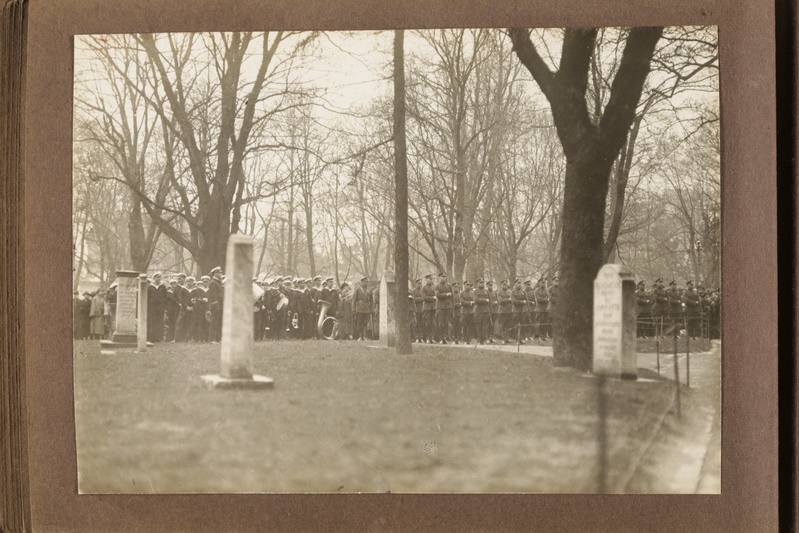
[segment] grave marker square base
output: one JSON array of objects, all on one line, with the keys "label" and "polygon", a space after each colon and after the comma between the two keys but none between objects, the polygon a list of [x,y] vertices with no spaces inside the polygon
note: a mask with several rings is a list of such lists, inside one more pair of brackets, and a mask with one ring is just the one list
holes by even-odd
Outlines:
[{"label": "grave marker square base", "polygon": [[254,375],[250,378],[240,379],[242,378],[226,378],[216,373],[211,375],[202,375],[202,379],[207,386],[212,389],[260,389],[273,388],[275,382],[270,378],[259,375]]}]

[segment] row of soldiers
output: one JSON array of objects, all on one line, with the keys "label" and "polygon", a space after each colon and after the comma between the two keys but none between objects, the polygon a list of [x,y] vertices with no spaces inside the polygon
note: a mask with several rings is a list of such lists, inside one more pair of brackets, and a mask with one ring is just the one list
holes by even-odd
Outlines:
[{"label": "row of soldiers", "polygon": [[[551,315],[557,304],[559,292],[559,278],[540,277],[533,287],[533,280],[514,279],[512,289],[510,279],[503,279],[495,290],[493,280],[477,279],[475,288],[470,281],[448,283],[446,273],[440,273],[438,284],[434,284],[432,274],[415,280],[415,286],[410,292],[412,337],[415,342],[438,343],[486,343],[515,341],[548,340],[552,335]],[[338,331],[328,333],[338,339],[376,339],[380,295],[376,288],[370,290],[366,276],[354,290],[347,282],[336,288],[333,277],[296,278],[279,276],[273,279],[253,280],[254,306],[254,335],[256,340],[293,338],[298,339],[321,338],[317,325],[322,314],[337,319]],[[152,276],[148,290],[148,340],[152,342],[220,341],[224,288],[221,268],[217,267],[197,281],[194,277],[179,273],[165,285],[159,272]],[[691,279],[683,289],[673,280],[666,289],[662,278],[658,278],[649,292],[644,281],[638,283],[636,293],[639,337],[663,337],[672,326],[685,329],[692,338],[705,334],[718,339],[720,332],[720,291],[706,291],[702,285],[695,290]],[[105,309],[106,337],[113,329],[108,316],[113,320],[115,293],[113,287],[76,300],[76,338],[89,337],[89,328],[83,325],[84,306],[88,310],[91,300],[95,309]],[[99,328],[92,328],[92,336],[99,337]]]},{"label": "row of soldiers", "polygon": [[462,286],[457,282],[448,284],[446,272],[439,274],[438,284],[434,285],[432,274],[425,276],[423,286],[421,277],[415,281],[415,287],[411,292],[414,314],[412,338],[415,342],[434,343],[470,343],[474,340],[481,344],[499,342],[508,343],[509,337],[519,343],[536,339],[547,340],[552,337],[551,314],[557,304],[559,293],[559,277],[540,277],[534,287],[532,280],[515,279],[512,287],[509,279],[502,280],[498,289],[494,289],[494,281],[481,278],[476,280],[477,288],[467,279]]},{"label": "row of soldiers", "polygon": [[694,338],[707,336],[711,338],[720,338],[720,317],[721,299],[720,290],[707,291],[701,283],[696,289],[692,280],[687,280],[684,288],[678,287],[676,281],[671,280],[668,289],[665,288],[663,278],[656,278],[653,289],[648,291],[644,280],[638,282],[636,290],[637,322],[637,334],[639,338],[657,337],[661,338],[674,328],[678,331],[685,327],[688,336]]}]

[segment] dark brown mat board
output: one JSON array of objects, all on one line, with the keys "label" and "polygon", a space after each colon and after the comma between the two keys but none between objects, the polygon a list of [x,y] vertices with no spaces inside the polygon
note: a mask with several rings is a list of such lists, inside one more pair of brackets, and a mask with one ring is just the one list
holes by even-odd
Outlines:
[{"label": "dark brown mat board", "polygon": [[[777,531],[777,319],[774,34],[774,4],[765,1],[729,2],[645,2],[576,0],[555,2],[477,0],[337,1],[288,0],[227,2],[218,0],[123,1],[117,0],[30,0],[29,9],[24,172],[24,328],[31,530],[36,531],[687,531]],[[172,495],[166,496],[78,495],[74,421],[71,325],[71,195],[73,35],[105,33],[287,29],[376,29],[452,27],[522,27],[692,25],[719,26],[721,83],[724,334],[723,389],[722,494],[718,496],[468,495]]]}]

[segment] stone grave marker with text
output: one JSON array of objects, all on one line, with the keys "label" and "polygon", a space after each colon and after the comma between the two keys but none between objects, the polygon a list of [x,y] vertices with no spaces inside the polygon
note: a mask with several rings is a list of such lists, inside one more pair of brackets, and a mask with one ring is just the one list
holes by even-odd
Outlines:
[{"label": "stone grave marker with text", "polygon": [[137,297],[139,276],[139,272],[131,271],[121,271],[116,271],[117,276],[115,329],[112,340],[116,343],[122,343],[135,344],[137,340],[136,335],[137,307]]},{"label": "stone grave marker with text", "polygon": [[221,368],[219,374],[201,376],[207,385],[214,388],[240,388],[257,389],[273,387],[273,379],[253,374],[253,352],[254,348],[253,311],[254,298],[252,286],[253,262],[253,243],[251,235],[234,234],[229,237],[226,254],[226,263],[223,306],[223,319],[221,349]]},{"label": "stone grave marker with text", "polygon": [[635,281],[632,271],[623,265],[615,264],[607,264],[600,269],[594,283],[593,352],[593,374],[632,379],[637,379],[636,324],[636,308]]},{"label": "stone grave marker with text", "polygon": [[395,329],[396,325],[395,316],[395,273],[392,271],[385,271],[380,282],[379,297],[379,345],[386,348],[395,347],[395,342],[396,334]]}]

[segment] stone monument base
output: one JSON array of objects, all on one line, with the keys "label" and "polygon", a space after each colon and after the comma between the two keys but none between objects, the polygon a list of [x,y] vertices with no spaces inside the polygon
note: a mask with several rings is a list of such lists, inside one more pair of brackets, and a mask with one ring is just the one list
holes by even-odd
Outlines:
[{"label": "stone monument base", "polygon": [[[100,340],[100,345],[102,350],[125,349],[133,348],[134,349],[138,348],[138,344],[134,335],[132,342],[115,340],[117,339],[114,336],[114,340]],[[147,347],[152,347],[155,345],[151,342],[147,342]]]},{"label": "stone monument base", "polygon": [[212,375],[205,375],[201,376],[203,380],[209,388],[220,389],[260,389],[273,388],[274,384],[273,379],[258,375],[253,375],[250,379],[234,378],[227,378],[217,374]]}]

